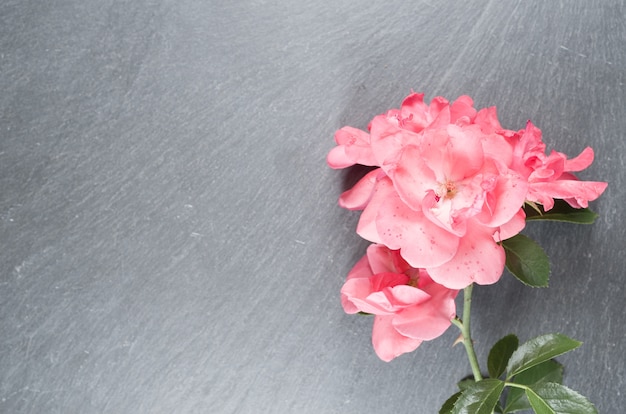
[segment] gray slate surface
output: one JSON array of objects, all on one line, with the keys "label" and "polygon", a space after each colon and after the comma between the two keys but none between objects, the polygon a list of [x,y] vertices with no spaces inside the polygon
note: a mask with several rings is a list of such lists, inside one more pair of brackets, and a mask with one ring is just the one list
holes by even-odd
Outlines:
[{"label": "gray slate surface", "polygon": [[343,314],[338,295],[345,275],[367,246],[353,231],[359,215],[336,207],[337,195],[358,178],[358,171],[336,172],[324,166],[334,131],[345,124],[364,128],[373,116],[399,104],[411,89],[454,99],[461,94],[471,94],[478,107],[497,105],[503,126],[518,130],[530,119],[543,130],[547,145],[573,156],[592,144],[597,160],[582,178],[609,181],[609,189],[592,207],[602,216],[595,225],[531,224],[525,231],[546,248],[553,265],[550,289],[526,289],[506,274],[496,286],[476,288],[473,324],[479,357],[484,362],[489,345],[511,331],[525,339],[556,330],[585,342],[580,349],[559,359],[566,365],[565,384],[590,398],[602,413],[622,413],[625,400],[625,252],[626,6],[621,0],[523,1],[359,1],[305,2],[273,1],[22,1],[8,0],[0,6],[0,413],[434,413],[455,389],[455,381],[471,373],[461,347],[451,348],[456,329],[389,364],[378,360],[370,345],[371,319]]}]

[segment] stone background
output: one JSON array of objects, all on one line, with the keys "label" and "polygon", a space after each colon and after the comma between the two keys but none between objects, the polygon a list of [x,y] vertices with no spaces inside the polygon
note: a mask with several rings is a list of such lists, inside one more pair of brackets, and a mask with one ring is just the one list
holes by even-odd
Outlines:
[{"label": "stone background", "polygon": [[606,193],[591,206],[601,217],[593,226],[533,222],[524,230],[547,250],[553,266],[550,289],[525,288],[506,273],[497,285],[475,289],[473,328],[479,358],[483,365],[490,345],[512,331],[523,340],[554,330],[585,342],[581,348],[558,359],[566,365],[565,384],[591,399],[602,413],[623,413],[626,339],[624,303],[625,237],[626,6],[623,0],[517,1],[327,1],[59,0],[47,2],[8,0],[0,6],[0,412],[19,413],[435,413],[470,369],[462,347],[451,348],[457,329],[387,364],[377,359],[370,344],[371,319],[343,314],[338,295],[345,276],[368,245],[353,232],[359,215],[336,206],[337,196],[357,179],[362,170],[333,171],[324,164],[335,130],[345,125],[364,128],[373,116],[398,105],[411,89],[452,99],[469,93],[478,108],[497,104],[501,123],[509,129],[522,129],[529,118],[542,129],[548,146],[575,157],[588,144],[596,150],[596,161],[580,178],[610,182]]}]

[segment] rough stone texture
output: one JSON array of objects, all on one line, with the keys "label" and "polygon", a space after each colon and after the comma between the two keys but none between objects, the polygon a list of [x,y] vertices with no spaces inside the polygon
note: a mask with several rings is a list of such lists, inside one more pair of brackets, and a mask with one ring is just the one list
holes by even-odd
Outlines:
[{"label": "rough stone texture", "polygon": [[626,8],[623,0],[521,1],[270,1],[62,0],[46,2],[8,0],[0,6],[0,411],[8,413],[434,413],[455,389],[455,381],[470,373],[462,348],[450,348],[457,334],[453,327],[442,337],[388,364],[377,359],[370,345],[371,319],[344,315],[337,296],[345,275],[367,246],[354,232],[358,215],[335,206],[338,194],[358,178],[359,171],[337,172],[324,166],[334,131],[345,124],[363,128],[374,115],[399,104],[410,89],[453,99],[462,94],[472,95],[478,107],[497,105],[503,126],[520,129],[529,118],[542,129],[548,146],[574,156],[589,144],[596,149],[596,162],[581,178],[610,181],[609,189],[592,207],[602,216],[594,225],[532,224],[525,230],[547,249],[553,265],[550,289],[527,289],[506,274],[498,285],[475,289],[474,330],[478,353],[483,365],[490,343],[513,331],[523,339],[557,330],[586,343],[578,350],[559,359],[566,365],[565,384],[590,398],[602,413],[623,413],[626,339],[624,303],[625,240]]}]

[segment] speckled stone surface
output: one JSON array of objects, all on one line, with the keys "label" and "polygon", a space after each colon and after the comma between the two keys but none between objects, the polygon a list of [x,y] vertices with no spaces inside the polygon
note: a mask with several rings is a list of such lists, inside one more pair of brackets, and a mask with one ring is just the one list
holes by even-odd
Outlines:
[{"label": "speckled stone surface", "polygon": [[593,400],[601,413],[623,413],[625,381],[625,254],[626,6],[622,0],[523,1],[268,1],[62,0],[46,2],[8,0],[0,4],[0,402],[2,413],[435,413],[470,369],[460,346],[452,348],[457,329],[387,364],[376,358],[370,343],[371,319],[343,314],[338,295],[345,275],[368,245],[353,232],[359,215],[336,206],[337,195],[357,180],[361,171],[333,171],[324,164],[335,130],[345,125],[364,128],[373,116],[398,105],[411,89],[452,99],[469,93],[478,107],[497,105],[502,125],[511,129],[523,128],[528,118],[543,130],[547,146],[574,156],[590,144],[596,151],[596,162],[580,177],[610,182],[606,193],[591,206],[601,217],[593,226],[532,222],[525,231],[543,246],[553,262],[550,289],[527,289],[506,273],[497,285],[475,289],[473,328],[479,358],[483,365],[490,345],[506,333],[515,332],[523,340],[555,330],[585,342],[581,348],[559,359],[566,367],[565,384]]}]

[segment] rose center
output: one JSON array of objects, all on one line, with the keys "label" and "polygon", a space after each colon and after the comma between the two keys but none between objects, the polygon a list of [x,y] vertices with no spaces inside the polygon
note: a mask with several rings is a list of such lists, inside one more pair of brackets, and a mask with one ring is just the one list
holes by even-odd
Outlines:
[{"label": "rose center", "polygon": [[456,185],[453,181],[446,181],[445,183],[441,183],[436,193],[435,197],[437,202],[442,198],[447,199],[452,199],[457,194],[457,190]]}]

